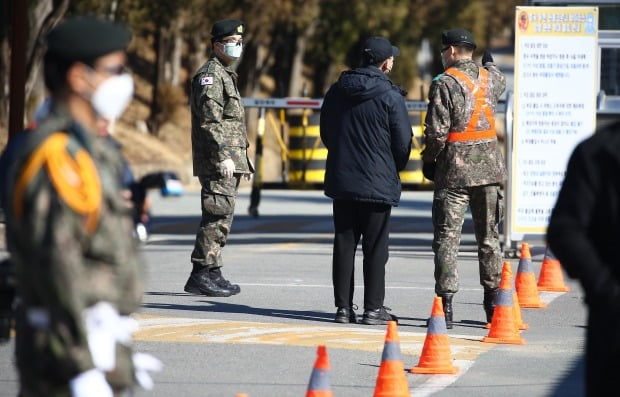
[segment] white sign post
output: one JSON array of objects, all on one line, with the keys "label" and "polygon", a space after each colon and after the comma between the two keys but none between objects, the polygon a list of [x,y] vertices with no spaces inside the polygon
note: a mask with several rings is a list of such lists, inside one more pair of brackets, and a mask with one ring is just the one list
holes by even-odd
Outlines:
[{"label": "white sign post", "polygon": [[545,234],[550,214],[563,180],[568,159],[576,144],[594,132],[596,125],[596,97],[598,89],[598,7],[516,7],[514,111],[512,165],[509,178],[509,198],[507,225],[512,241],[519,241],[527,234]]}]

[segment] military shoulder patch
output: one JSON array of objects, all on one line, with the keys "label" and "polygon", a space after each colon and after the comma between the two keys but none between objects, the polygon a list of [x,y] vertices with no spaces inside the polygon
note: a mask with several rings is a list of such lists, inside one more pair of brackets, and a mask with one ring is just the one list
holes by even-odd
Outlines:
[{"label": "military shoulder patch", "polygon": [[213,83],[213,76],[202,76],[200,80],[200,85],[203,86],[208,85],[212,85]]},{"label": "military shoulder patch", "polygon": [[89,154],[81,148],[73,155],[67,151],[68,137],[65,133],[55,133],[48,137],[32,154],[19,175],[14,193],[14,209],[17,216],[23,214],[23,201],[26,188],[40,170],[46,170],[53,185],[60,198],[74,211],[87,217],[87,227],[91,232],[98,222],[98,217],[102,200],[102,188],[96,167]]}]

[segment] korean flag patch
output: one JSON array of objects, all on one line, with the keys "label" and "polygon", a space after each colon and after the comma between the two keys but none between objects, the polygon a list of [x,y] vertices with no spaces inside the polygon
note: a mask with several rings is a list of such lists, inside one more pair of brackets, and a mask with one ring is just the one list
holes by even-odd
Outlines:
[{"label": "korean flag patch", "polygon": [[205,85],[212,85],[213,83],[213,76],[203,76],[200,81],[200,85],[204,86]]}]

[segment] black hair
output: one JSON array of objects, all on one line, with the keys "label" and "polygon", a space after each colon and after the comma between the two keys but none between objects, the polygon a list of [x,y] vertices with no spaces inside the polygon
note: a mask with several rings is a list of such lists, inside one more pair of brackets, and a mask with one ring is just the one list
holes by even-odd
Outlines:
[{"label": "black hair", "polygon": [[44,82],[50,93],[57,93],[63,90],[67,87],[67,74],[69,69],[74,62],[75,61],[69,61],[47,52],[44,57]]},{"label": "black hair", "polygon": [[370,59],[364,54],[362,57],[361,67],[362,66],[374,66],[378,68],[389,58],[387,58],[383,60],[378,62],[374,61],[374,59]]},{"label": "black hair", "polygon": [[363,61],[362,64],[362,66],[373,66],[379,68],[383,62],[374,63],[365,61]]},{"label": "black hair", "polygon": [[465,43],[460,43],[458,44],[453,46],[457,48],[457,52],[460,54],[462,54],[464,52],[469,52],[467,53],[473,52],[475,48],[473,45]]},{"label": "black hair", "polygon": [[67,87],[67,74],[70,68],[74,63],[79,62],[84,64],[92,68],[94,68],[95,63],[98,58],[86,58],[82,60],[68,60],[57,55],[49,52],[44,55],[44,82],[50,93],[56,93],[61,91]]}]

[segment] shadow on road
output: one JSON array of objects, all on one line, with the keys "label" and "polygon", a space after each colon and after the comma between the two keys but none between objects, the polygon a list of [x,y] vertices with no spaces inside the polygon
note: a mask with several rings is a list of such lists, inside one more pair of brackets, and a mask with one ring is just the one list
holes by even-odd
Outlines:
[{"label": "shadow on road", "polygon": [[583,355],[570,364],[569,368],[559,383],[551,393],[546,397],[581,397],[585,395],[584,383],[585,365]]},{"label": "shadow on road", "polygon": [[[203,300],[199,296],[194,305],[167,303],[145,303],[141,306],[144,308],[164,310],[218,313],[237,314],[246,314],[269,317],[319,322],[334,323],[334,313],[308,310],[292,310],[254,307],[249,305],[228,303],[219,301]],[[399,326],[407,327],[426,328],[426,319],[409,317],[399,317]],[[148,296],[196,296],[187,293],[167,292],[161,292],[151,291],[144,294]],[[406,323],[410,321],[414,321],[418,323],[422,323],[425,325]],[[358,321],[361,321],[361,315],[358,315]]]}]

